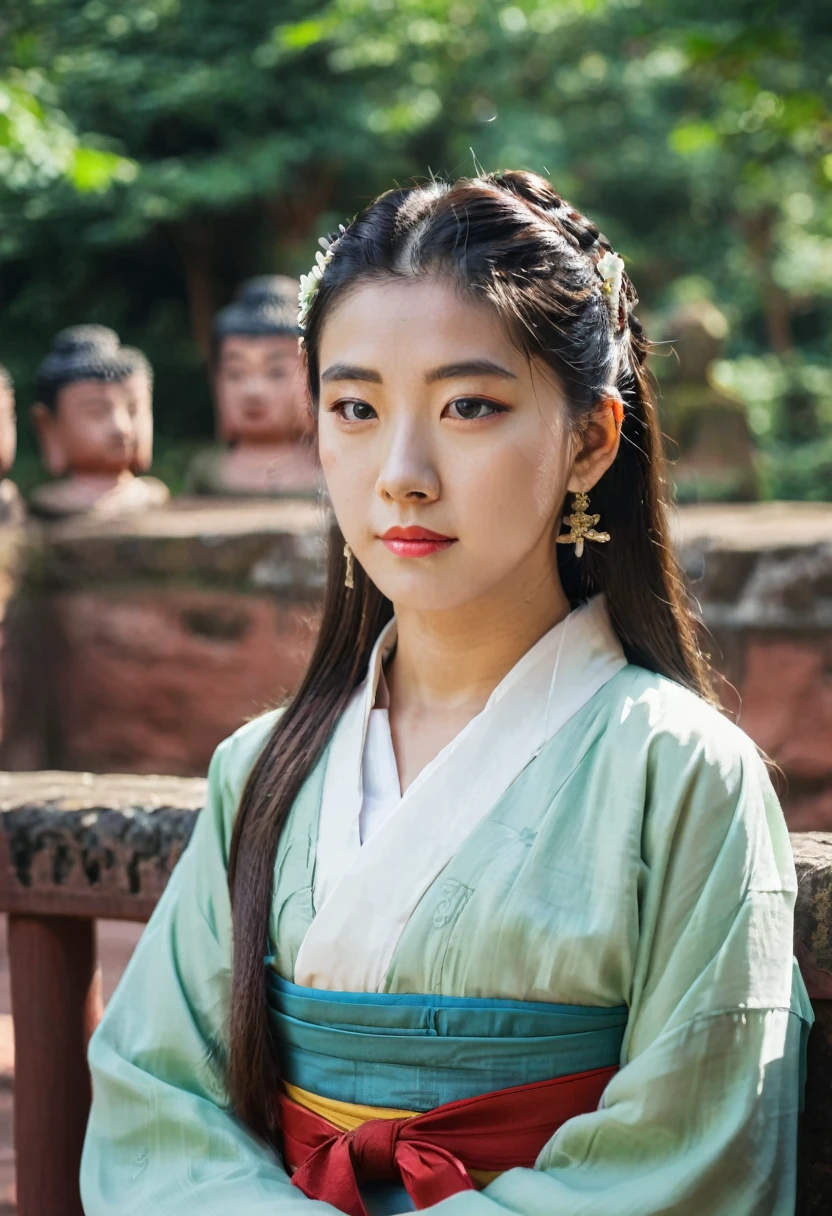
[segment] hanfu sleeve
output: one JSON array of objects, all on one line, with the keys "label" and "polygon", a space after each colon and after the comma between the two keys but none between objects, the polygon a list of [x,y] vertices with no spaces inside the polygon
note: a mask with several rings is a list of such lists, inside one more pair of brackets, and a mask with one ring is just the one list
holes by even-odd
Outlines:
[{"label": "hanfu sleeve", "polygon": [[784,818],[763,762],[747,737],[726,721],[719,743],[680,747],[677,739],[653,739],[645,769],[646,810],[641,846],[640,933],[621,1068],[611,1080],[596,1111],[569,1120],[552,1136],[533,1169],[511,1169],[479,1193],[465,1192],[435,1206],[447,1216],[638,1216],[794,1216],[797,1124],[803,1052],[813,1013],[792,957],[793,907],[797,883]]},{"label": "hanfu sleeve", "polygon": [[267,734],[261,719],[219,746],[209,769],[207,805],[89,1046],[94,1095],[80,1175],[85,1216],[232,1216],[307,1216],[312,1211],[336,1216],[330,1205],[312,1202],[291,1185],[278,1157],[234,1118],[224,1086],[224,1049],[231,979],[231,916],[226,867],[232,821],[245,773]]}]

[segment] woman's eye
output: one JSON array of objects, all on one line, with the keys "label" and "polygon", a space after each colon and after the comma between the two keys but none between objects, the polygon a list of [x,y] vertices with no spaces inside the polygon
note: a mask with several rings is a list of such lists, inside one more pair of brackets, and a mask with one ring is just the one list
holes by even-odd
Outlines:
[{"label": "woman's eye", "polygon": [[473,397],[465,397],[453,400],[446,408],[449,417],[464,420],[476,420],[507,411],[495,403],[486,399]]},{"label": "woman's eye", "polygon": [[349,400],[336,403],[331,409],[348,422],[362,422],[376,417],[375,409],[366,402]]}]

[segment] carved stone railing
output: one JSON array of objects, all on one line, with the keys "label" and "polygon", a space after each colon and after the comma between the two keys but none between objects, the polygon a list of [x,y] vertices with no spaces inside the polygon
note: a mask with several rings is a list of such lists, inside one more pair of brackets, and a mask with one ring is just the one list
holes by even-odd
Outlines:
[{"label": "carved stone railing", "polygon": [[[190,834],[206,793],[203,780],[145,776],[94,777],[73,772],[0,775],[0,910],[9,913],[9,947],[16,1050],[15,1081],[15,1131],[19,1216],[83,1216],[77,1182],[80,1156],[90,1097],[85,1045],[101,1013],[101,992],[95,952],[95,918],[147,920]],[[832,834],[809,833],[792,836],[799,883],[794,945],[818,1019],[810,1039],[806,1107],[802,1131],[799,1216],[822,1216],[832,1209]]]}]

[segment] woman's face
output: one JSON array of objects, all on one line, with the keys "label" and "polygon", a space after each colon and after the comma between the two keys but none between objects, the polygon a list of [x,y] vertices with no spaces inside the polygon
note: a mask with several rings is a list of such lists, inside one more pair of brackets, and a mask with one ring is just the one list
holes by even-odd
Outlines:
[{"label": "woman's face", "polygon": [[[398,607],[420,610],[450,610],[498,591],[529,586],[529,573],[553,570],[553,532],[564,498],[575,452],[561,392],[547,368],[527,360],[515,347],[490,307],[462,299],[452,285],[438,277],[364,284],[338,303],[325,322],[320,343],[319,449],[321,462],[337,521],[356,558],[379,589]],[[390,529],[416,529],[402,536],[390,536]]]}]

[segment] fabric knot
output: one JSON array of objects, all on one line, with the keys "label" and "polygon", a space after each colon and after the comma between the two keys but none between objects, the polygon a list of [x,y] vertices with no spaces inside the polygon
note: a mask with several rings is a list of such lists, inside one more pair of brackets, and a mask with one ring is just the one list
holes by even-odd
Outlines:
[{"label": "fabric knot", "polygon": [[396,1162],[396,1151],[400,1129],[405,1121],[401,1119],[371,1119],[349,1133],[348,1137],[350,1152],[356,1175],[362,1181],[393,1181],[400,1179],[400,1172]]}]

